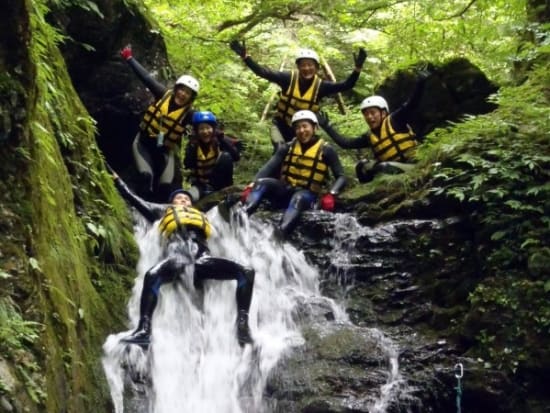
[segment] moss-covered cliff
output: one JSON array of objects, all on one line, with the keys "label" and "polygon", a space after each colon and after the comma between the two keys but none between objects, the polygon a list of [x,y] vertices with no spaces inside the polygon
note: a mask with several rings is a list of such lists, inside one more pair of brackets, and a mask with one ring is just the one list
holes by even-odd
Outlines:
[{"label": "moss-covered cliff", "polygon": [[0,224],[2,228],[2,242],[0,248],[0,394],[3,408],[8,411],[53,412],[100,411],[108,399],[99,361],[101,344],[108,332],[120,327],[126,317],[124,304],[131,284],[131,271],[136,255],[127,211],[112,185],[95,142],[94,124],[74,90],[58,47],[60,36],[45,20],[45,5],[39,2],[10,2],[4,9],[3,24],[0,28],[0,87],[1,141]]}]

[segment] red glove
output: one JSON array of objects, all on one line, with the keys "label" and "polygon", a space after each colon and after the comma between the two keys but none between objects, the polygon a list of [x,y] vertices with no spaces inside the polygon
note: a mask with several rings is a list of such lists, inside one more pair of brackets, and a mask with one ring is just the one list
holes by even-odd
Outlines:
[{"label": "red glove", "polygon": [[320,200],[320,208],[326,211],[333,212],[335,208],[335,196],[332,194],[328,193],[324,195],[323,195]]},{"label": "red glove", "polygon": [[243,191],[242,191],[240,200],[244,203],[247,199],[249,195],[252,190],[253,185],[252,184],[248,184],[250,185],[247,185]]},{"label": "red glove", "polygon": [[133,57],[132,54],[132,50],[131,45],[128,45],[124,47],[120,52],[121,57],[125,60],[128,60]]}]

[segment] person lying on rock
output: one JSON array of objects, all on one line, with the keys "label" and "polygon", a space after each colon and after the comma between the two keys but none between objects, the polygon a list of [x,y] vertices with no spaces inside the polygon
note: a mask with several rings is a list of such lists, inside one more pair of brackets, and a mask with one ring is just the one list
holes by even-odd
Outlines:
[{"label": "person lying on rock", "polygon": [[348,149],[371,148],[374,159],[362,159],[356,165],[356,175],[360,183],[371,182],[378,173],[395,174],[405,172],[411,169],[416,148],[418,144],[417,138],[409,123],[423,93],[425,82],[430,73],[426,69],[418,72],[418,78],[414,90],[408,100],[396,110],[391,113],[387,101],[381,96],[375,95],[365,98],[360,105],[360,109],[369,128],[368,132],[356,138],[347,138],[340,135],[330,123],[326,112],[318,115],[320,125],[339,147]]},{"label": "person lying on rock", "polygon": [[[333,211],[335,207],[335,198],[346,185],[346,178],[339,158],[335,150],[316,134],[318,123],[317,117],[312,111],[304,110],[295,113],[292,118],[295,137],[292,141],[282,144],[273,156],[260,170],[256,175],[254,181],[245,188],[241,197],[245,211],[249,215],[255,212],[264,198],[270,201],[271,205],[277,208],[286,208],[277,228],[277,236],[283,239],[288,236],[296,226],[302,211],[315,208],[318,204],[324,210]],[[330,171],[336,180],[327,192]]]},{"label": "person lying on rock", "polygon": [[[200,285],[205,279],[226,280],[236,280],[237,325],[237,339],[241,346],[253,342],[248,325],[248,313],[252,297],[255,273],[252,268],[248,268],[228,259],[210,256],[207,240],[213,230],[206,215],[192,206],[192,195],[183,189],[178,189],[172,192],[167,199],[170,204],[159,204],[145,201],[131,191],[115,172],[113,174],[115,185],[122,197],[142,214],[144,218],[152,224],[157,221],[163,244],[163,258],[145,273],[140,302],[140,317],[138,325],[134,332],[122,341],[128,343],[149,346],[153,313],[157,304],[161,284],[176,281],[189,263],[189,254],[195,249],[194,262],[194,283]],[[189,242],[196,245],[190,248]]]},{"label": "person lying on rock", "polygon": [[281,90],[276,112],[273,119],[273,125],[271,129],[271,139],[275,151],[277,146],[293,139],[295,135],[291,122],[293,114],[300,110],[310,110],[316,113],[319,109],[319,101],[324,97],[351,89],[355,86],[367,56],[366,52],[362,47],[354,58],[354,69],[347,79],[342,82],[335,82],[324,80],[318,75],[320,64],[319,55],[312,49],[299,49],[295,59],[296,69],[291,71],[273,71],[256,63],[247,52],[244,42],[234,40],[229,43],[231,48],[256,75],[280,86]]},{"label": "person lying on rock", "polygon": [[132,145],[132,153],[138,173],[137,193],[146,200],[163,202],[174,189],[181,186],[181,167],[178,153],[182,138],[187,132],[186,126],[191,124],[193,113],[192,105],[199,92],[199,83],[197,79],[187,74],[178,78],[172,88],[168,88],[154,79],[134,57],[131,47],[128,45],[121,50],[120,54],[139,78],[154,96],[155,102],[148,107],[139,126],[139,130]]}]

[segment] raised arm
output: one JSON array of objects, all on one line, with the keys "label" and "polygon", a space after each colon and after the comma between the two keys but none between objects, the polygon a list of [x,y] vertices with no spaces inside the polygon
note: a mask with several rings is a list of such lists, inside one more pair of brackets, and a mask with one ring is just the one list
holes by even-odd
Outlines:
[{"label": "raised arm", "polygon": [[217,137],[220,147],[221,150],[227,152],[235,162],[239,161],[240,159],[240,154],[237,148],[229,137],[222,133],[220,133]]},{"label": "raised arm", "polygon": [[289,72],[274,71],[270,69],[260,65],[253,60],[247,52],[244,41],[241,42],[234,40],[229,43],[231,48],[256,75],[279,85],[283,89],[288,88],[291,78],[291,73]]},{"label": "raised arm", "polygon": [[152,75],[133,57],[131,46],[127,45],[122,49],[120,53],[122,58],[126,61],[133,71],[138,77],[157,99],[161,98],[167,90],[166,86],[154,79]]},{"label": "raised arm", "polygon": [[321,84],[319,91],[319,99],[324,97],[351,89],[354,87],[359,77],[362,67],[367,56],[367,52],[362,48],[360,48],[356,56],[354,53],[354,62],[355,66],[354,69],[348,77],[348,78],[341,82],[333,82],[324,80]]},{"label": "raised arm", "polygon": [[339,134],[331,124],[329,120],[328,115],[322,111],[317,114],[319,125],[323,129],[338,146],[345,149],[355,149],[366,148],[370,146],[370,142],[368,138],[369,132],[356,138],[348,138],[343,136]]},{"label": "raised arm", "polygon": [[134,193],[120,178],[115,172],[113,174],[115,186],[121,195],[127,202],[130,205],[136,208],[149,222],[153,223],[163,215],[166,205],[152,203],[145,201]]}]

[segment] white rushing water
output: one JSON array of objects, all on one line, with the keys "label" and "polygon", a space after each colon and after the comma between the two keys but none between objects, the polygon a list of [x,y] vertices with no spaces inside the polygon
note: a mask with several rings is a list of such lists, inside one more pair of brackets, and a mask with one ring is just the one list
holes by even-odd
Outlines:
[{"label": "white rushing water", "polygon": [[[137,269],[138,275],[128,307],[131,330],[108,336],[104,346],[103,364],[116,413],[258,413],[271,411],[262,397],[268,375],[284,354],[304,343],[296,317],[298,305],[308,304],[330,306],[337,322],[350,325],[344,311],[331,300],[320,295],[318,287],[318,271],[307,262],[303,254],[288,243],[280,244],[273,240],[271,226],[255,218],[249,220],[241,215],[240,224],[230,225],[222,220],[215,208],[207,214],[216,230],[210,240],[211,255],[225,257],[254,268],[256,272],[253,297],[249,315],[249,322],[254,345],[241,348],[236,339],[235,281],[206,281],[202,292],[194,290],[191,274],[182,274],[181,281],[163,285],[153,319],[152,343],[147,353],[138,347],[122,345],[118,341],[136,327],[139,315],[139,300],[144,273],[157,262],[160,256],[158,234],[155,225],[149,230],[142,226],[136,227],[136,238],[140,248],[141,257]],[[378,331],[388,353],[388,380],[384,388],[380,389],[381,398],[372,406],[372,412],[383,412],[397,381],[401,381],[398,369],[396,347]],[[125,366],[132,366],[132,371],[144,376],[144,384],[136,384],[129,379]]]}]

